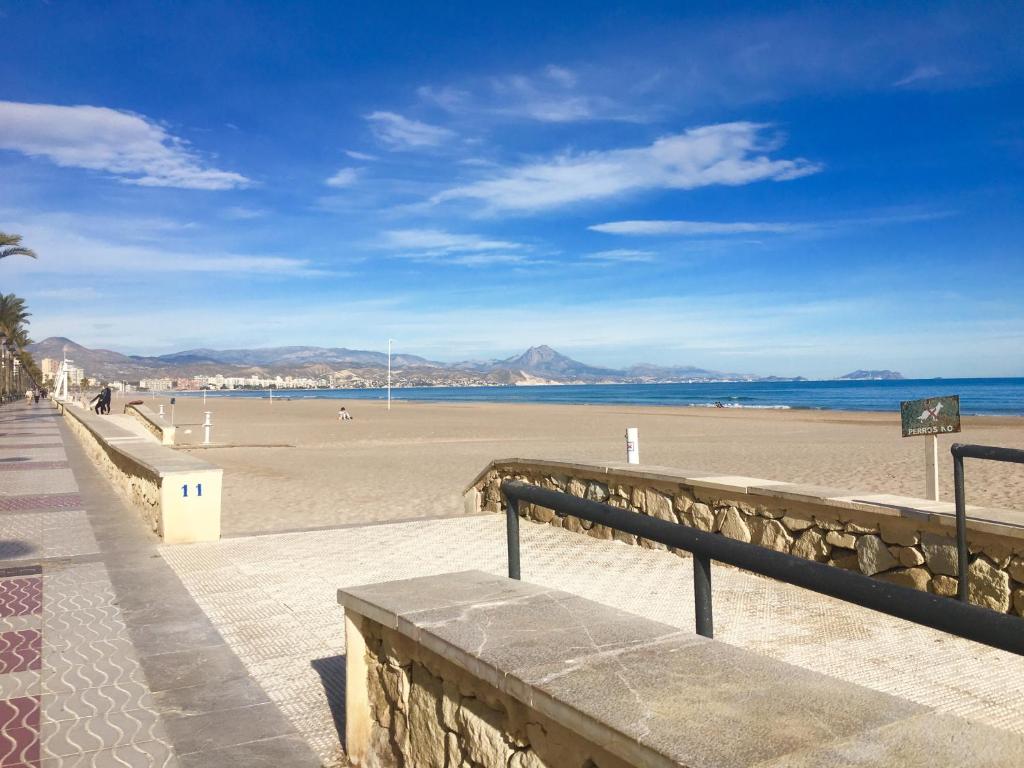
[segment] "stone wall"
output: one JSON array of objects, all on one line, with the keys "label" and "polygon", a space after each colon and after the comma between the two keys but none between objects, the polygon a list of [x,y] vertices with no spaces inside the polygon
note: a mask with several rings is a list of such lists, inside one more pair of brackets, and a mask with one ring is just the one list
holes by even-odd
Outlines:
[{"label": "stone wall", "polygon": [[163,445],[175,445],[175,426],[160,422],[160,417],[145,405],[127,405],[124,410],[126,414],[132,415],[137,420]]},{"label": "stone wall", "polygon": [[[958,566],[954,534],[948,519],[934,513],[935,504],[923,500],[904,500],[899,504],[853,502],[854,494],[815,497],[804,488],[799,494],[784,492],[788,484],[742,478],[692,478],[659,467],[650,472],[634,467],[570,464],[519,459],[493,462],[467,490],[467,507],[496,513],[505,509],[499,485],[506,479],[514,479],[773,549],[913,588],[951,597],[957,594]],[[968,578],[969,600],[994,610],[1024,616],[1024,528],[971,522],[968,537],[971,560]],[[586,535],[662,550],[662,545],[569,516],[563,518],[542,507],[522,503],[519,512],[521,517]],[[745,487],[744,480],[763,485],[753,492]],[[920,501],[920,509],[908,505]]]},{"label": "stone wall", "polygon": [[149,527],[167,544],[216,540],[220,538],[220,523],[223,470],[207,462],[160,445],[149,439],[124,430],[110,420],[69,404],[61,403],[56,406],[62,410],[67,425],[80,441],[87,453],[116,489],[139,511]]},{"label": "stone wall", "polygon": [[627,768],[626,763],[568,730],[395,631],[360,616],[360,629],[366,645],[367,690],[370,708],[370,748],[360,765],[375,768],[414,766],[418,768],[593,768]]},{"label": "stone wall", "polygon": [[132,506],[138,510],[149,528],[159,535],[161,494],[158,474],[148,472],[122,454],[109,450],[108,445],[83,422],[73,405],[61,405],[62,412],[66,414],[65,423],[71,432],[77,437],[85,452],[113,486]]}]

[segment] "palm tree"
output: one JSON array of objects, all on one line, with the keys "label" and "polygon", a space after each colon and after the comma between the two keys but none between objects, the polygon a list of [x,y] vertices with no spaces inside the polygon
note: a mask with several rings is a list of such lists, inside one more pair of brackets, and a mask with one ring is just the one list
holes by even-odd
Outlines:
[{"label": "palm tree", "polygon": [[14,336],[16,331],[27,323],[27,319],[32,315],[26,309],[24,299],[13,294],[0,294],[0,331],[10,338]]},{"label": "palm tree", "polygon": [[0,259],[16,255],[27,256],[33,258],[37,258],[36,253],[32,250],[21,245],[22,239],[22,235],[8,234],[0,231]]},{"label": "palm tree", "polygon": [[0,401],[20,395],[21,381],[14,382],[14,361],[18,360],[20,368],[34,379],[39,380],[34,374],[36,366],[26,348],[31,342],[27,332],[27,320],[30,315],[25,306],[24,300],[14,294],[0,294],[0,343],[4,348],[0,353],[2,364],[2,385],[3,391]]}]

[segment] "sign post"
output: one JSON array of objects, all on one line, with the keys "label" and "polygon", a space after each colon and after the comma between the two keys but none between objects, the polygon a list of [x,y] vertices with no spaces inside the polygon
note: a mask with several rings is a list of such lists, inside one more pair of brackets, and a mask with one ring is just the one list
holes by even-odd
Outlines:
[{"label": "sign post", "polygon": [[638,428],[629,427],[626,433],[626,442],[627,464],[639,464],[639,449]]},{"label": "sign post", "polygon": [[959,396],[953,395],[901,402],[901,424],[903,437],[925,436],[925,497],[931,500],[939,501],[938,466],[938,450],[937,435],[942,434],[960,433],[961,428]]}]

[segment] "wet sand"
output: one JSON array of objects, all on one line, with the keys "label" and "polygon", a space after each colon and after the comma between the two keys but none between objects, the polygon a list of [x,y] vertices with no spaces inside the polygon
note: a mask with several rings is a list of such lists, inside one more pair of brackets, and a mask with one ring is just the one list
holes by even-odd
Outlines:
[{"label": "wet sand", "polygon": [[[364,401],[210,398],[205,408],[213,412],[213,441],[233,446],[194,451],[225,470],[223,528],[225,535],[300,529],[462,513],[462,490],[491,459],[517,456],[590,462],[623,461],[625,427],[639,427],[641,463],[815,484],[851,490],[923,496],[924,438],[901,438],[898,414],[858,412],[722,410],[698,408],[509,404],[445,404],[396,401],[389,413],[381,401]],[[1024,448],[1024,417],[965,417],[961,435],[940,437],[941,495],[952,499],[952,465],[948,447],[955,441]],[[968,460],[966,471],[968,502],[1024,510],[1024,467]],[[179,442],[202,442],[202,399],[178,397],[175,413]],[[340,404],[349,408],[355,420],[340,423],[336,416]],[[147,403],[167,405],[170,400],[145,398]]]}]

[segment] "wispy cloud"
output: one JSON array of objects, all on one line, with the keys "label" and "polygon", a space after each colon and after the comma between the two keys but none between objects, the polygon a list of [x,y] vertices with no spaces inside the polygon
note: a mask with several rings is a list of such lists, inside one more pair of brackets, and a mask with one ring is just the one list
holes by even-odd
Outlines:
[{"label": "wispy cloud", "polygon": [[473,267],[534,264],[539,262],[525,254],[527,247],[520,243],[495,239],[475,234],[460,234],[431,229],[405,229],[386,232],[380,246],[391,251],[393,257],[413,261],[439,263]]},{"label": "wispy cloud", "polygon": [[0,101],[0,148],[20,152],[31,157],[43,157],[61,167],[73,167],[108,172],[126,183],[142,186],[213,190],[223,190],[249,186],[252,182],[243,175],[206,166],[185,141],[168,133],[165,128],[140,115],[97,106],[67,106]]},{"label": "wispy cloud", "polygon": [[375,134],[380,141],[391,148],[403,150],[438,146],[454,138],[456,133],[450,129],[407,118],[394,112],[376,111],[365,116]]},{"label": "wispy cloud", "polygon": [[146,275],[154,273],[222,273],[238,277],[267,275],[298,277],[322,276],[328,274],[307,259],[273,254],[250,254],[203,248],[190,241],[187,245],[175,241],[174,234],[164,230],[164,238],[145,238],[137,232],[138,225],[130,221],[123,221],[127,238],[119,237],[120,231],[101,235],[88,226],[75,227],[76,217],[57,214],[43,214],[12,220],[12,228],[24,235],[37,251],[45,256],[27,266],[15,264],[7,268],[12,272],[26,275],[37,274],[80,275],[116,277],[120,282],[129,279],[151,280]]},{"label": "wispy cloud", "polygon": [[583,259],[598,262],[609,264],[616,263],[643,263],[655,261],[656,254],[650,251],[626,249],[611,249],[583,255]]},{"label": "wispy cloud", "polygon": [[508,253],[476,253],[446,254],[435,252],[396,253],[395,258],[419,262],[439,263],[469,267],[516,266],[523,266],[541,263],[522,254]]},{"label": "wispy cloud", "polygon": [[893,87],[905,87],[913,84],[931,80],[941,77],[944,73],[939,68],[933,65],[920,65],[915,68],[907,75],[893,83]]},{"label": "wispy cloud", "polygon": [[591,225],[588,229],[602,233],[622,235],[706,235],[768,233],[786,233],[806,228],[801,225],[789,223],[749,222],[724,222],[681,220],[627,220]]},{"label": "wispy cloud", "polygon": [[325,185],[336,188],[342,188],[352,186],[358,179],[358,170],[353,168],[346,167],[340,169],[330,177],[325,180]]},{"label": "wispy cloud", "polygon": [[454,114],[475,114],[552,123],[564,123],[595,120],[616,120],[637,121],[636,112],[625,108],[613,99],[596,92],[588,92],[581,83],[577,73],[566,67],[551,65],[532,75],[516,74],[495,76],[474,80],[462,87],[448,86],[421,86],[417,91],[420,99]]},{"label": "wispy cloud", "polygon": [[355,160],[371,162],[379,159],[377,156],[353,150],[345,150],[344,154],[350,158]]},{"label": "wispy cloud", "polygon": [[475,234],[459,234],[433,229],[403,229],[387,231],[381,244],[385,247],[399,249],[415,249],[423,251],[439,253],[455,253],[502,250],[513,250],[523,248],[522,244],[506,241],[491,239]]},{"label": "wispy cloud", "polygon": [[714,185],[741,185],[764,180],[785,181],[819,172],[821,166],[805,159],[773,159],[767,154],[779,147],[780,138],[766,135],[767,126],[745,121],[700,127],[658,139],[649,146],[588,153],[566,153],[550,160],[507,169],[499,175],[443,191],[432,198],[434,204],[460,200],[480,202],[489,211],[527,212],[560,207],[574,203],[608,199],[652,189],[689,189]]},{"label": "wispy cloud", "polygon": [[250,220],[266,216],[268,212],[266,210],[241,206],[230,206],[223,211],[223,217],[234,220]]},{"label": "wispy cloud", "polygon": [[79,287],[58,288],[37,290],[32,292],[32,297],[71,301],[84,301],[98,298],[102,295],[92,286],[83,286]]}]

